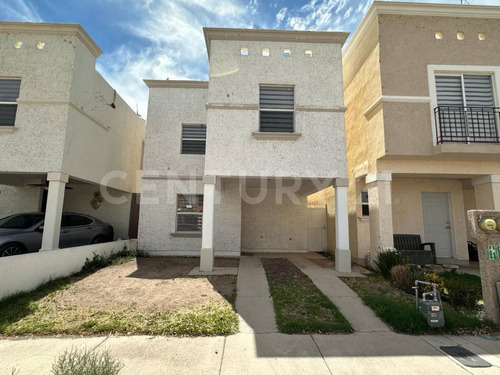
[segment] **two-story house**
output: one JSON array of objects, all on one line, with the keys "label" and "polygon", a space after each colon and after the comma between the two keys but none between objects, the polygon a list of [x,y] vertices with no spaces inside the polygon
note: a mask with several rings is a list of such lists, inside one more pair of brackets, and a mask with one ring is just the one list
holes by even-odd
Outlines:
[{"label": "two-story house", "polygon": [[[116,237],[128,238],[131,213],[138,209],[133,202],[140,189],[140,175],[145,123],[123,100],[95,69],[96,58],[103,52],[79,24],[67,24],[0,22],[0,217],[18,213],[45,211],[42,250],[58,249],[62,211],[73,211],[94,216],[113,225]],[[64,232],[72,232],[74,225],[70,223]]]},{"label": "two-story house", "polygon": [[333,185],[336,192],[337,237],[336,242],[337,269],[350,271],[350,253],[348,240],[346,163],[341,48],[347,37],[347,33],[204,28],[209,63],[209,81],[145,80],[150,90],[139,229],[139,247],[153,254],[170,255],[201,255],[201,270],[212,271],[214,255],[238,256],[243,252],[308,252],[308,195]]},{"label": "two-story house", "polygon": [[500,139],[499,135],[500,77],[500,53],[497,47],[500,40],[500,7],[382,2],[375,1],[343,53],[346,118],[349,188],[349,210],[352,257],[360,261],[370,252],[373,257],[380,249],[393,247],[393,234],[419,234],[425,242],[436,242],[437,257],[468,261],[468,240],[473,240],[466,221],[466,211],[470,209],[500,209]]}]

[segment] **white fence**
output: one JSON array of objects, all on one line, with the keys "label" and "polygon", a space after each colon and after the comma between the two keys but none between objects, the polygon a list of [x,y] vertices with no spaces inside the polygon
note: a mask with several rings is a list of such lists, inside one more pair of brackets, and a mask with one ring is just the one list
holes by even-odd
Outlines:
[{"label": "white fence", "polygon": [[122,250],[125,246],[130,249],[137,250],[137,240],[133,239],[85,246],[33,253],[0,258],[0,299],[18,292],[33,290],[42,283],[58,278],[71,275],[76,272],[80,271],[85,262],[86,258],[93,259],[93,253],[106,257],[115,252]]}]

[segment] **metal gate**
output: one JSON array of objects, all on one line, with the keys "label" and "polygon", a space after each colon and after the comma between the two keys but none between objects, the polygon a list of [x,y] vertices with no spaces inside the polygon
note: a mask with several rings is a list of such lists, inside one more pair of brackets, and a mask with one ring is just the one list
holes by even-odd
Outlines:
[{"label": "metal gate", "polygon": [[326,205],[315,205],[313,206],[308,206],[308,252],[314,252],[327,251],[327,214]]}]

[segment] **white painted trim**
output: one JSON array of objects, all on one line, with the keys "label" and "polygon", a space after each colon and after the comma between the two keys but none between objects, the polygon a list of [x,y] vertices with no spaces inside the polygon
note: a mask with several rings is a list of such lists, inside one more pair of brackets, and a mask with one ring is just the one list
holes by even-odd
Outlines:
[{"label": "white painted trim", "polygon": [[170,180],[168,179],[177,180],[201,180],[203,179],[203,175],[146,175],[142,176],[143,179],[154,180]]},{"label": "white painted trim", "polygon": [[392,173],[388,172],[383,172],[379,173],[371,174],[366,175],[365,182],[365,184],[368,184],[379,181],[392,181]]},{"label": "white painted trim", "polygon": [[11,134],[15,132],[18,128],[14,126],[0,126],[0,135],[5,134]]},{"label": "white painted trim", "polygon": [[398,103],[427,103],[431,101],[431,97],[427,96],[405,96],[395,95],[391,96],[387,95],[382,95],[371,105],[366,109],[364,113],[365,117],[370,117],[370,115],[378,109],[379,105],[385,102]]},{"label": "white painted trim", "polygon": [[252,137],[256,139],[257,140],[269,140],[290,141],[296,141],[300,136],[301,138],[302,133],[298,133],[270,132],[252,132]]},{"label": "white painted trim", "polygon": [[219,103],[207,103],[206,105],[206,109],[213,109],[234,110],[258,110],[259,106],[256,104],[241,104]]},{"label": "white painted trim", "polygon": [[183,80],[163,80],[143,79],[144,83],[150,88],[181,88],[202,89],[208,89],[208,81]]},{"label": "white painted trim", "polygon": [[62,182],[67,183],[69,179],[69,175],[65,174],[67,173],[59,172],[48,172],[47,177],[47,181],[58,181]]},{"label": "white painted trim", "polygon": [[441,74],[445,75],[448,74],[491,74],[492,78],[493,89],[495,104],[498,107],[500,103],[500,66],[485,66],[463,65],[427,65],[427,73],[430,102],[431,123],[433,139],[433,146],[437,146],[436,122],[434,115],[434,110],[437,106],[437,97],[435,81],[435,74]]},{"label": "white painted trim", "polygon": [[[166,256],[164,257],[173,256],[185,256],[200,257],[200,250],[142,250],[147,254],[153,256]],[[215,251],[215,257],[240,257],[240,252]]]},{"label": "white painted trim", "polygon": [[473,186],[478,186],[476,185],[495,183],[500,183],[500,175],[485,175],[487,176],[483,176],[475,178],[471,180]]}]

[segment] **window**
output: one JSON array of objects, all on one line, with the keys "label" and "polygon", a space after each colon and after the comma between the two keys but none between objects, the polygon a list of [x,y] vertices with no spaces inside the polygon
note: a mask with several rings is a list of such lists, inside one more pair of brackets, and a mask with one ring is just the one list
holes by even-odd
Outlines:
[{"label": "window", "polygon": [[286,132],[290,133],[294,132],[294,87],[290,86],[260,86],[260,132]]},{"label": "window", "polygon": [[437,105],[435,112],[438,129],[438,143],[449,142],[497,142],[498,138],[497,130],[494,93],[493,92],[492,76],[488,74],[440,74],[435,76]]},{"label": "window", "polygon": [[438,40],[442,40],[443,38],[443,32],[439,31],[435,33],[435,39]]},{"label": "window", "polygon": [[368,192],[366,191],[362,191],[361,194],[361,206],[362,216],[369,216],[369,209]]},{"label": "window", "polygon": [[182,145],[181,154],[205,154],[206,144],[206,125],[202,124],[189,125],[183,124],[182,127]]},{"label": "window", "polygon": [[465,35],[464,32],[460,31],[457,31],[457,39],[459,40],[463,40],[465,39]]},{"label": "window", "polygon": [[14,126],[15,122],[16,115],[17,109],[17,100],[19,96],[20,84],[20,79],[0,79],[0,126]]},{"label": "window", "polygon": [[203,197],[203,195],[178,195],[177,210],[177,232],[201,232],[202,230]]},{"label": "window", "polygon": [[248,53],[248,48],[246,47],[242,47],[240,50],[240,54],[243,56],[248,56],[249,52]]},{"label": "window", "polygon": [[0,228],[5,229],[27,229],[44,220],[44,215],[40,214],[22,214],[20,215],[15,215],[7,217],[0,221]]},{"label": "window", "polygon": [[263,48],[262,51],[262,56],[267,57],[270,55],[270,51],[269,48]]},{"label": "window", "polygon": [[77,226],[82,226],[89,225],[93,223],[93,220],[85,216],[77,215],[67,215],[67,219],[66,226],[74,227]]},{"label": "window", "polygon": [[312,57],[312,50],[310,49],[306,49],[305,52],[305,56],[308,57]]},{"label": "window", "polygon": [[291,49],[287,48],[285,49],[284,50],[283,55],[286,57],[290,57],[291,55]]}]

